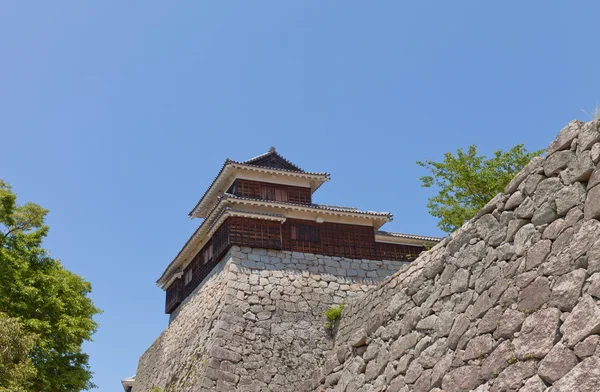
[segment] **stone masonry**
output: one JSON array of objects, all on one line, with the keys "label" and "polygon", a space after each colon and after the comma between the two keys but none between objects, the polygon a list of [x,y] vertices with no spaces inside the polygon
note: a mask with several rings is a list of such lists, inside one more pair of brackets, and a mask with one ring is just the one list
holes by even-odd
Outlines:
[{"label": "stone masonry", "polygon": [[323,326],[325,319],[322,313],[332,305],[339,304],[368,290],[403,267],[404,263],[393,261],[356,260],[294,252],[269,250],[234,246],[211,273],[171,316],[171,323],[140,359],[133,392],[147,392],[156,386],[161,391],[294,391],[317,369],[323,365],[324,355],[333,345],[331,334]]},{"label": "stone masonry", "polygon": [[500,391],[538,392],[585,392],[600,391],[600,211],[600,119],[585,124],[575,120],[568,124],[548,148],[546,158],[536,158],[470,221],[408,267],[353,302],[344,310],[333,348],[328,354],[324,366],[302,385],[301,391],[375,392]]}]

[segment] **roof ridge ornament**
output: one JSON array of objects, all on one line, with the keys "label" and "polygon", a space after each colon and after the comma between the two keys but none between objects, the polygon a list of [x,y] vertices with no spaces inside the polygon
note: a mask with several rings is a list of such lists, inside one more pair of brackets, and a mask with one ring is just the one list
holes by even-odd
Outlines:
[{"label": "roof ridge ornament", "polygon": [[268,151],[270,153],[275,153],[277,152],[275,147],[273,146],[271,146]]}]

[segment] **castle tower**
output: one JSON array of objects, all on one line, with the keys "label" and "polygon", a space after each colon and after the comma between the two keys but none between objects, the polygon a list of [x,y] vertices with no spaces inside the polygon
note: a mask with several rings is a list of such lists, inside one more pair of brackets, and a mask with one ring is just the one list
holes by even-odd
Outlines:
[{"label": "castle tower", "polygon": [[325,182],[330,181],[330,174],[304,171],[271,148],[268,152],[243,162],[227,160],[189,216],[204,219],[156,283],[166,292],[165,312],[170,314],[170,325],[141,358],[133,388],[134,392],[151,390],[155,386],[164,391],[226,390],[233,391],[292,390],[307,378],[311,371],[322,364],[324,351],[332,344],[330,331],[323,326],[325,310],[377,284],[413,260],[426,248],[439,242],[438,238],[381,231],[381,227],[392,219],[392,214],[313,203],[313,194]]}]

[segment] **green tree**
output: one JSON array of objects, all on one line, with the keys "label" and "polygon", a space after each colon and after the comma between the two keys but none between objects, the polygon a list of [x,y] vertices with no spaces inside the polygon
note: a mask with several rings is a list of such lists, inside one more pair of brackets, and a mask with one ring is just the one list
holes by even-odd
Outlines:
[{"label": "green tree", "polygon": [[43,222],[48,211],[33,203],[18,205],[16,196],[9,185],[0,180],[0,311],[20,320],[24,330],[37,336],[36,343],[29,356],[37,372],[33,378],[31,390],[36,391],[55,392],[88,390],[93,387],[88,361],[88,355],[82,352],[81,346],[84,341],[89,340],[98,327],[92,316],[100,313],[88,296],[91,291],[91,285],[79,276],[65,269],[58,260],[51,258],[42,245],[49,228]]},{"label": "green tree", "polygon": [[31,390],[33,377],[37,374],[29,355],[35,344],[36,340],[36,336],[25,331],[18,319],[12,318],[1,312],[0,313],[0,392],[26,392]]},{"label": "green tree", "polygon": [[489,158],[478,154],[476,146],[472,144],[465,153],[460,147],[454,156],[451,152],[445,153],[443,162],[425,161],[418,161],[417,164],[429,170],[431,174],[419,178],[423,187],[434,187],[439,188],[439,193],[428,200],[427,207],[432,216],[439,218],[438,227],[442,230],[449,233],[462,226],[466,221],[470,219],[490,200],[497,194],[502,191],[510,181],[533,157],[541,155],[544,151],[527,152],[523,144],[519,144],[506,152],[500,150],[494,151],[493,156]]}]

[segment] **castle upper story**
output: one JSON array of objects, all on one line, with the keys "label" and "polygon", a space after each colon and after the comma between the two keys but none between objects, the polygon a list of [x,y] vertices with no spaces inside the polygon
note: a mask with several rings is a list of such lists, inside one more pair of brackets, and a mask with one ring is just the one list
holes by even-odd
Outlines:
[{"label": "castle upper story", "polygon": [[268,152],[243,162],[226,160],[214,180],[189,214],[190,218],[200,218],[202,222],[160,277],[156,283],[166,291],[165,313],[173,313],[181,303],[208,275],[232,245],[318,254],[353,259],[410,261],[416,258],[422,251],[438,242],[439,238],[388,232],[379,229],[387,222],[392,221],[392,214],[387,212],[362,211],[356,208],[317,204],[313,202],[313,194],[324,183],[330,181],[330,174],[323,172],[307,172],[280,155],[272,147]]}]

